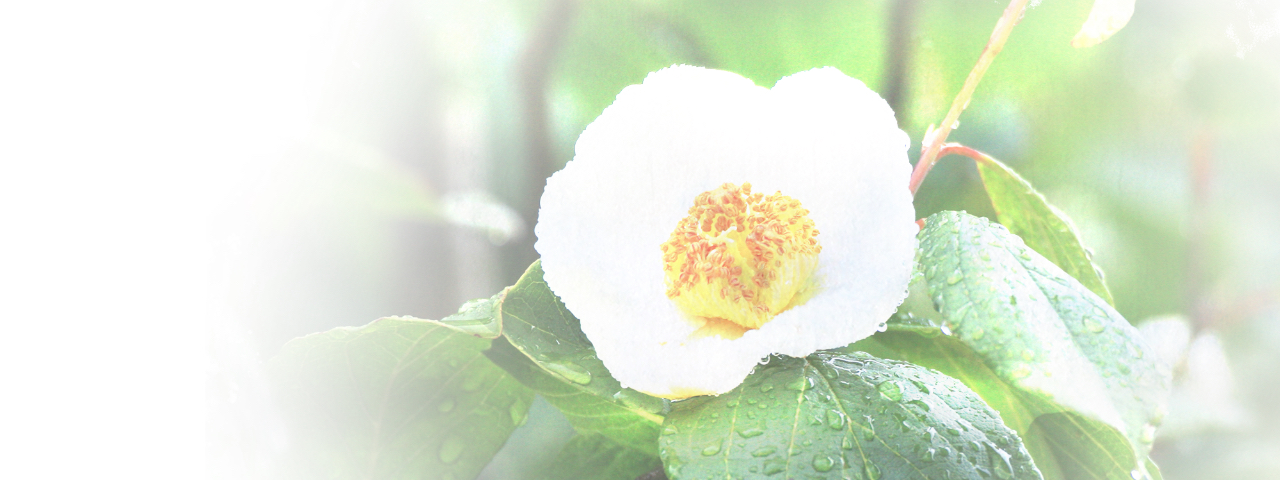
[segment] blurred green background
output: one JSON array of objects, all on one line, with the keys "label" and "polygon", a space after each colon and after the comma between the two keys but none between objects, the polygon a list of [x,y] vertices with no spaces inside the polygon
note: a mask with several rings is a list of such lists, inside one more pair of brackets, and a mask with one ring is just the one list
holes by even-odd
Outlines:
[{"label": "blurred green background", "polygon": [[[440,319],[467,299],[485,297],[512,283],[534,258],[532,228],[544,179],[570,159],[576,136],[624,87],[674,63],[731,70],[767,87],[788,74],[833,65],[887,97],[916,147],[930,124],[941,120],[1006,4],[987,0],[513,1],[376,0],[325,4],[329,48],[317,49],[326,71],[313,126],[301,142],[257,172],[224,219],[222,279],[231,295],[231,320],[212,326],[211,356],[217,360],[209,382],[209,464],[215,478],[269,478],[273,456],[290,442],[278,427],[259,365],[291,337],[397,314]],[[1151,335],[1178,375],[1168,417],[1152,454],[1168,479],[1280,477],[1280,204],[1280,1],[1139,1],[1130,25],[1100,46],[1077,50],[1068,44],[1091,8],[1091,0],[1047,0],[1029,10],[980,86],[952,139],[993,155],[1021,173],[1073,219],[1105,272],[1120,312]],[[481,478],[530,478],[572,433],[557,411],[540,402]],[[971,160],[949,156],[934,169],[915,200],[919,217],[949,209],[994,217]]]}]

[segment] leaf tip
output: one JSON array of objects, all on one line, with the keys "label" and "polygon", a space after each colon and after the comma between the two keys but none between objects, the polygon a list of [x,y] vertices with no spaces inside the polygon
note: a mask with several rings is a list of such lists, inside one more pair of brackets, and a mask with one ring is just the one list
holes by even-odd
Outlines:
[{"label": "leaf tip", "polygon": [[1127,25],[1134,12],[1135,0],[1096,0],[1084,24],[1071,41],[1071,45],[1076,48],[1084,48],[1096,45],[1106,40]]}]

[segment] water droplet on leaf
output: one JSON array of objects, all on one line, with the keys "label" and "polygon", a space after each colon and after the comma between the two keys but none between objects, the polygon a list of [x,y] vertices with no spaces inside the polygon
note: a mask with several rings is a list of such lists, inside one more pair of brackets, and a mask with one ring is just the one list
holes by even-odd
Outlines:
[{"label": "water droplet on leaf", "polygon": [[450,398],[446,398],[437,406],[438,412],[449,412],[455,407],[456,403],[454,399]]},{"label": "water droplet on leaf", "polygon": [[456,436],[452,436],[445,439],[442,443],[438,452],[438,456],[440,461],[446,464],[450,464],[458,460],[465,448],[465,442],[460,438]]},{"label": "water droplet on leaf", "polygon": [[815,455],[812,461],[812,465],[815,470],[819,472],[828,472],[833,468],[835,461],[828,456],[822,455]]},{"label": "water droplet on leaf", "polygon": [[843,428],[845,419],[843,414],[835,410],[828,410],[826,415],[827,419],[827,423],[829,427],[835,430],[839,430]]},{"label": "water droplet on leaf", "polygon": [[772,454],[776,452],[776,447],[772,446],[765,446],[755,450],[751,452],[751,455],[755,457],[764,457]]},{"label": "water droplet on leaf", "polygon": [[765,463],[764,470],[765,475],[774,475],[778,473],[783,472],[786,468],[786,463],[781,461],[770,461]]},{"label": "water droplet on leaf", "polygon": [[527,422],[528,416],[527,414],[528,408],[520,402],[516,400],[509,408],[508,412],[511,418],[513,425],[518,426],[522,426]]},{"label": "water droplet on leaf", "polygon": [[561,362],[550,362],[541,365],[546,369],[574,383],[585,385],[590,383],[592,379],[591,373],[585,368],[575,363]]},{"label": "water droplet on leaf", "polygon": [[866,476],[869,480],[879,480],[882,474],[878,466],[868,460],[864,464],[864,468]]},{"label": "water droplet on leaf", "polygon": [[902,397],[901,389],[896,382],[891,380],[889,381],[882,382],[875,387],[883,396],[893,401],[900,401]]},{"label": "water droplet on leaf", "polygon": [[1104,325],[1097,321],[1092,318],[1086,318],[1084,322],[1085,327],[1089,332],[1096,333],[1101,333],[1105,329]]},{"label": "water droplet on leaf", "polygon": [[739,429],[738,432],[739,435],[744,438],[750,438],[758,436],[763,434],[764,430],[760,428],[756,427],[751,427],[744,429]]}]

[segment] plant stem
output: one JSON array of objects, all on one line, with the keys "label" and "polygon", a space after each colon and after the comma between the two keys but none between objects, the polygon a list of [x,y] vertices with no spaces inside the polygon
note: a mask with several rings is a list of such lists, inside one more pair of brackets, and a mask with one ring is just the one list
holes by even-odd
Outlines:
[{"label": "plant stem", "polygon": [[927,144],[920,157],[912,174],[909,187],[913,194],[917,191],[928,172],[940,157],[939,153],[949,134],[957,124],[960,115],[967,106],[979,82],[1003,47],[1013,28],[1020,20],[1029,0],[1012,0],[997,23],[987,44],[977,62],[969,74],[961,90],[954,99],[949,111],[938,129],[929,131],[924,139]]},{"label": "plant stem", "polygon": [[988,155],[984,153],[958,143],[948,143],[941,146],[938,154],[936,158],[939,159],[952,154],[956,154],[968,157],[980,163],[990,163],[993,159]]}]

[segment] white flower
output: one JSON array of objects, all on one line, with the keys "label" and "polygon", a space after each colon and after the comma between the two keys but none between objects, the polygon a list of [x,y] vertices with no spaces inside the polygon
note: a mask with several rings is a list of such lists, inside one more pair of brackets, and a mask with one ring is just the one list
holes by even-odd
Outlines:
[{"label": "white flower", "polygon": [[782,79],[771,91],[733,73],[678,65],[650,74],[641,85],[630,86],[578,137],[575,159],[548,180],[535,233],[547,283],[577,318],[608,370],[623,384],[649,394],[673,399],[726,392],[738,385],[761,359],[772,352],[803,357],[817,350],[842,346],[873,334],[903,300],[912,271],[917,229],[909,189],[908,136],[897,128],[892,111],[876,93],[833,68],[814,69]]}]

